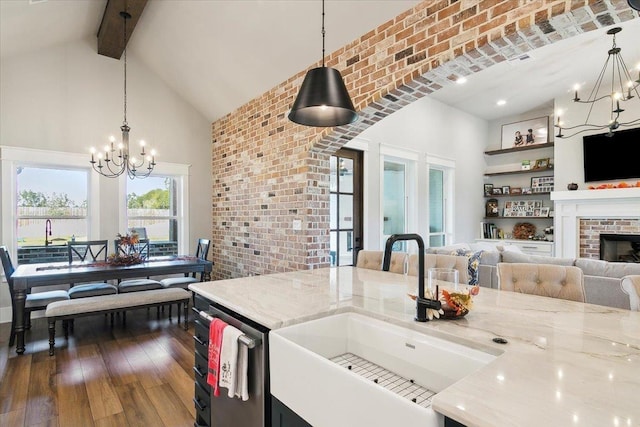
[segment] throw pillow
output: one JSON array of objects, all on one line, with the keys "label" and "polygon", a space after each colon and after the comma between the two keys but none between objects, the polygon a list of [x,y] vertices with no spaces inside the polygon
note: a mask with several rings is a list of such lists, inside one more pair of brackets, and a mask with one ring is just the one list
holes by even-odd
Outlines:
[{"label": "throw pillow", "polygon": [[467,256],[469,259],[468,263],[468,267],[469,285],[474,286],[478,284],[479,273],[478,272],[480,261],[483,251],[481,250],[476,252],[462,249],[458,249],[458,250],[451,252],[451,255],[462,256]]}]

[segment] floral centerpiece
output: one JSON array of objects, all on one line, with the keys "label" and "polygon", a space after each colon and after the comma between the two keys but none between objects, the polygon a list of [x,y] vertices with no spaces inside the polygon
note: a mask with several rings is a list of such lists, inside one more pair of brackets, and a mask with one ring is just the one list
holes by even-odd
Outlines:
[{"label": "floral centerpiece", "polygon": [[114,265],[132,265],[141,263],[145,260],[138,251],[139,237],[137,233],[134,233],[122,235],[119,232],[117,236],[118,239],[116,247],[116,253],[109,255],[107,262]]},{"label": "floral centerpiece", "polygon": [[442,289],[442,306],[445,318],[449,317],[452,318],[465,316],[473,308],[473,296],[479,294],[479,286],[475,285],[468,290],[450,292],[446,290]]},{"label": "floral centerpiece", "polygon": [[[450,292],[444,289],[442,290],[440,300],[442,304],[441,308],[438,310],[427,308],[427,318],[430,320],[442,318],[455,318],[464,317],[473,308],[473,297],[479,293],[480,286],[476,285],[467,290],[455,291]],[[434,299],[434,296],[429,289],[425,289],[425,298],[430,299]],[[418,296],[411,294],[407,294],[414,302]]]}]

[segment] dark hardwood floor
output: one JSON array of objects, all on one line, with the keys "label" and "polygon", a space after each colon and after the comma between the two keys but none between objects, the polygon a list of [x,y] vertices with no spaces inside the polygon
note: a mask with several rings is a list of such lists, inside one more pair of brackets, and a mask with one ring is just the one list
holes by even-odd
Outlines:
[{"label": "dark hardwood floor", "polygon": [[157,321],[155,310],[142,309],[128,312],[126,328],[122,326],[121,318],[117,317],[114,327],[110,328],[108,319],[101,315],[75,319],[75,331],[66,341],[59,321],[56,325],[56,345],[55,356],[48,356],[48,335],[46,319],[33,319],[31,330],[27,332],[26,354],[19,356],[15,353],[15,347],[8,348],[10,323],[0,324],[0,426],[120,427],[159,426],[177,427],[182,426],[193,426],[195,414],[193,401],[194,389],[193,367],[194,349],[192,321],[188,332],[178,325],[175,316],[170,323],[166,314]]}]

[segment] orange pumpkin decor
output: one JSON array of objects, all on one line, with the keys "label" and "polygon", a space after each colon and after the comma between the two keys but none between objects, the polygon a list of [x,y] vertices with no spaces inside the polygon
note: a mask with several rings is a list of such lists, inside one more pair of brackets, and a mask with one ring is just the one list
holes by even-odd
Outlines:
[{"label": "orange pumpkin decor", "polygon": [[588,189],[593,190],[603,189],[624,188],[631,188],[636,187],[640,188],[640,181],[638,181],[634,184],[633,183],[629,184],[625,182],[621,182],[617,184],[601,184],[597,186],[592,185],[588,186]]}]

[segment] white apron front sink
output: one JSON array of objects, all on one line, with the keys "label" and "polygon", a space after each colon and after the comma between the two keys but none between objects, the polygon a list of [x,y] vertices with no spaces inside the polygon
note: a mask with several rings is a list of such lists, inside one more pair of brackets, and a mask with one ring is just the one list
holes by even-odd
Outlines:
[{"label": "white apron front sink", "polygon": [[344,313],[272,331],[269,335],[270,375],[271,393],[314,427],[403,426],[444,426],[444,417],[430,408],[431,396],[494,360],[496,356],[450,341],[428,335],[355,313]]}]

